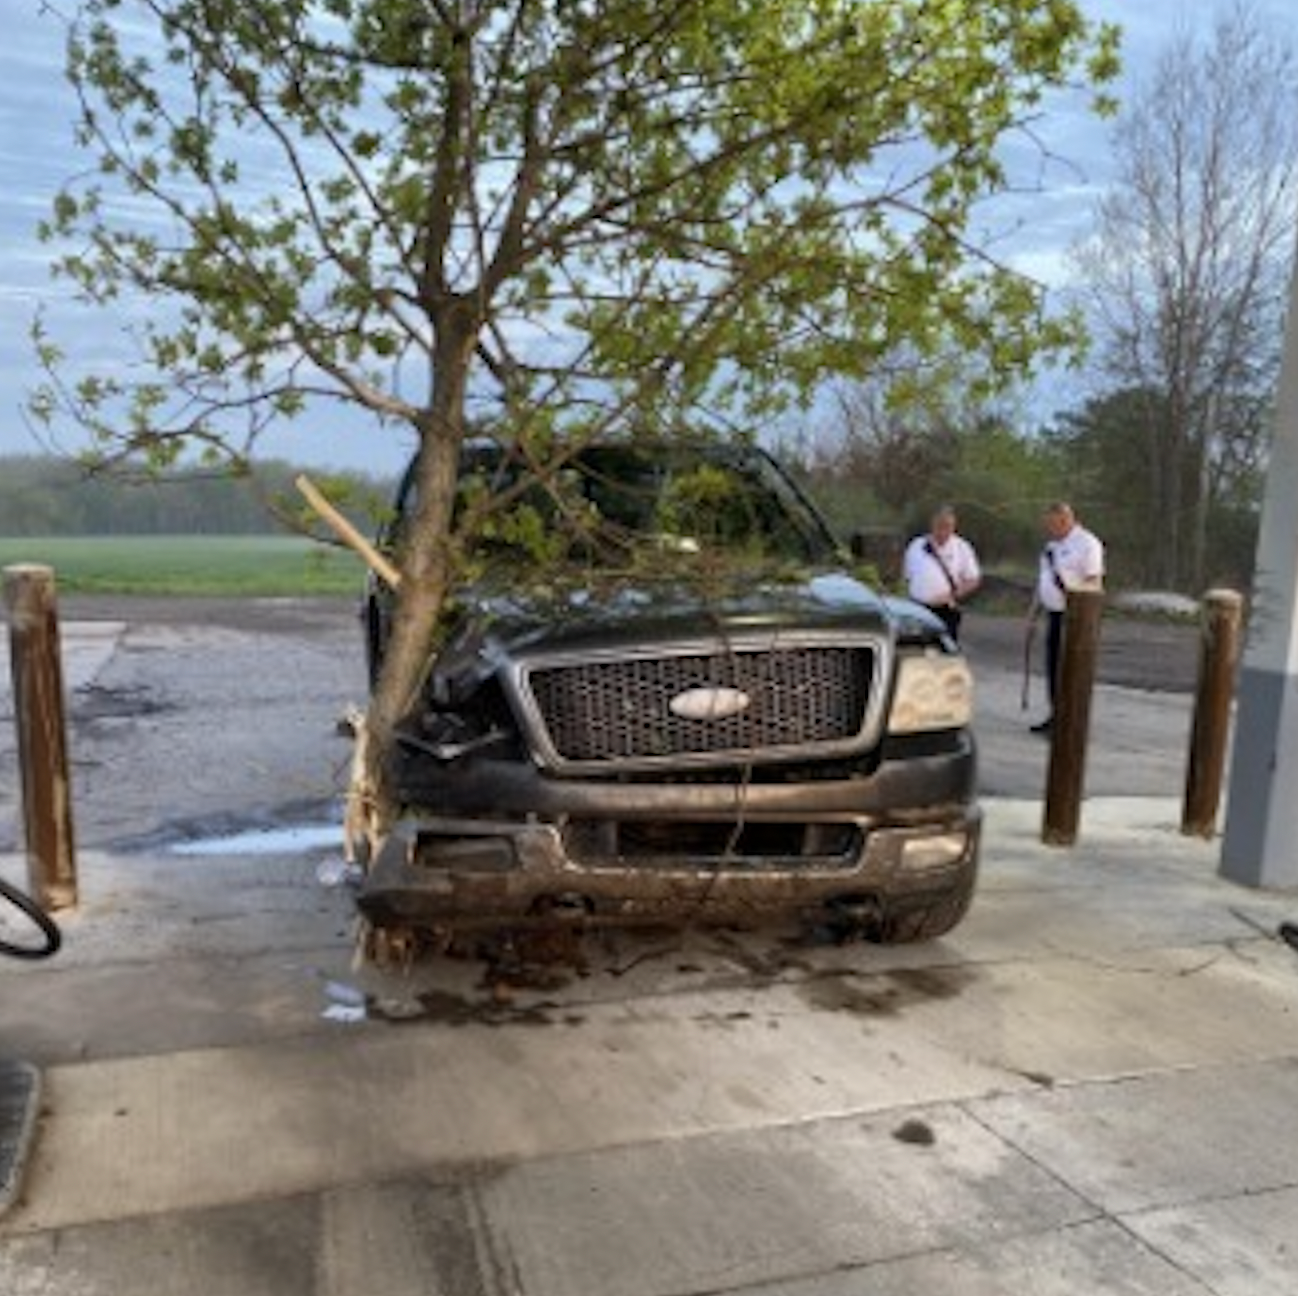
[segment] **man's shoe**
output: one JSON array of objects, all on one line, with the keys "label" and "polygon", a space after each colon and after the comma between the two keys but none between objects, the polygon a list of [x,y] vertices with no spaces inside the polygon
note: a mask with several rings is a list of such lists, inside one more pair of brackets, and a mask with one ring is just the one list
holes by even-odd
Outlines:
[{"label": "man's shoe", "polygon": [[1042,736],[1050,736],[1053,729],[1053,718],[1048,718],[1030,727],[1030,732]]}]

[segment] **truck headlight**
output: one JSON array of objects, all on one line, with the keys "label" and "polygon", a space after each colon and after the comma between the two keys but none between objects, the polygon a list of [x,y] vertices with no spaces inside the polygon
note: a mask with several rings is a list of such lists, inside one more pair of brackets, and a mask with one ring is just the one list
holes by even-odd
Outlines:
[{"label": "truck headlight", "polygon": [[898,677],[888,728],[890,733],[901,734],[965,727],[971,722],[973,710],[973,680],[965,658],[930,650],[920,654],[900,655]]}]

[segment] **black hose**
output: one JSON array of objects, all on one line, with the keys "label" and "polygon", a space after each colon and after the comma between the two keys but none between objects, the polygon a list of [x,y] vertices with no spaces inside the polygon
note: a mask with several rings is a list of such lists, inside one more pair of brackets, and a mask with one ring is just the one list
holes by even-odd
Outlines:
[{"label": "black hose", "polygon": [[62,937],[58,925],[27,895],[0,878],[0,897],[10,902],[32,920],[44,938],[43,945],[18,945],[0,938],[0,954],[15,958],[36,960],[52,956],[60,948]]}]

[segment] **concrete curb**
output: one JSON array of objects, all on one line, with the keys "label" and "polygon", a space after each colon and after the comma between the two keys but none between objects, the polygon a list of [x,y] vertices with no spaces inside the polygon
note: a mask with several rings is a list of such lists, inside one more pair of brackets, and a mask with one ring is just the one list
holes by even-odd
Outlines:
[{"label": "concrete curb", "polygon": [[41,1098],[41,1079],[39,1071],[29,1063],[17,1060],[0,1058],[0,1216],[4,1213],[18,1196],[27,1155],[32,1145]]}]

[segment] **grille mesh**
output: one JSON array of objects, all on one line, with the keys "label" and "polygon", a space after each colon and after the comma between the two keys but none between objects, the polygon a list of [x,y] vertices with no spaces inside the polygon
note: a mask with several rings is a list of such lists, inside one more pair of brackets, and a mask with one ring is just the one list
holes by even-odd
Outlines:
[{"label": "grille mesh", "polygon": [[[583,662],[533,669],[528,684],[553,746],[564,761],[617,763],[676,756],[732,756],[737,753],[758,760],[765,749],[794,749],[850,740],[863,726],[873,665],[873,650],[865,645],[836,645]],[[734,688],[749,696],[750,705],[738,715],[701,721],[677,716],[669,708],[672,699],[687,690],[708,687]]]}]

